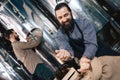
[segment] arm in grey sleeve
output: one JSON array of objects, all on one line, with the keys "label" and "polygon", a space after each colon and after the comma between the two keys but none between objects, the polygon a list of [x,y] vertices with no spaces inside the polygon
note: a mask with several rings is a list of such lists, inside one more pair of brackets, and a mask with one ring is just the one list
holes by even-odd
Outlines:
[{"label": "arm in grey sleeve", "polygon": [[16,45],[21,49],[33,48],[39,45],[41,41],[41,38],[43,37],[36,37],[36,40],[32,40],[28,42],[20,42]]},{"label": "arm in grey sleeve", "polygon": [[83,56],[85,56],[89,58],[90,59],[91,59],[95,56],[97,49],[97,45],[98,47],[97,43],[96,32],[94,28],[94,24],[93,26],[92,22],[88,21],[89,20],[84,20],[83,25],[84,25],[83,32],[84,38],[85,50],[83,54]]},{"label": "arm in grey sleeve", "polygon": [[63,34],[58,30],[58,33],[55,34],[55,37],[54,37],[57,44],[59,48],[60,49],[64,49],[69,51],[72,56],[74,56],[74,50],[73,52],[72,48],[69,43],[68,40],[67,40],[65,35]]}]

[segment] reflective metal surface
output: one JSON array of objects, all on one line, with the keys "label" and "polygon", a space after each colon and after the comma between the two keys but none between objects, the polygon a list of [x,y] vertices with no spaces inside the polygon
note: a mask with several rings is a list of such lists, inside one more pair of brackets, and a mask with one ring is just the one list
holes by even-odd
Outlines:
[{"label": "reflective metal surface", "polygon": [[49,19],[53,20],[51,18],[47,18],[48,14],[45,13],[45,14],[39,10],[32,4],[31,3],[31,2],[27,0],[23,1],[25,0],[7,0],[3,2],[2,3],[2,9],[0,11],[0,23],[1,21],[2,25],[4,25],[6,29],[10,29],[13,28],[20,36],[21,41],[26,41],[26,34],[30,32],[33,28],[38,28],[42,30],[43,32],[43,38],[42,47],[40,48],[38,48],[38,52],[36,53],[40,54],[40,57],[43,58],[44,62],[54,71],[56,71],[61,64],[59,62],[55,57],[54,50],[58,49],[58,48],[53,38],[53,35],[57,30],[55,25],[57,24],[54,22],[56,24],[51,23],[51,21]]},{"label": "reflective metal surface", "polygon": [[[103,41],[104,43],[109,45],[113,50],[120,52],[120,24],[116,21],[115,17],[112,16],[106,12],[98,2],[100,0],[0,0],[1,5],[0,10],[0,22],[4,27],[5,29],[9,29],[13,28],[20,36],[21,41],[26,41],[26,34],[27,34],[34,28],[38,28],[43,31],[43,38],[41,46],[40,45],[37,49],[38,52],[37,52],[40,56],[45,62],[45,63],[49,65],[50,68],[54,71],[55,71],[60,67],[62,63],[56,58],[54,52],[58,47],[54,39],[54,35],[59,27],[59,24],[55,17],[54,12],[55,5],[61,2],[65,2],[69,5],[72,10],[73,16],[74,18],[85,17],[89,19],[94,22],[97,35],[99,40]],[[110,3],[115,2],[113,3],[119,10],[119,5],[118,1],[120,0],[105,0]],[[20,67],[17,67],[23,70],[18,70],[16,67],[16,72],[21,73],[23,72],[27,77],[27,72],[25,72],[25,70]],[[19,62],[18,61],[11,58],[8,58],[15,63],[15,62]],[[24,75],[20,74],[20,76],[24,77]],[[31,76],[28,73],[29,77]],[[0,65],[3,66],[3,65],[4,64]],[[11,65],[10,65],[10,66],[14,67]]]},{"label": "reflective metal surface", "polygon": [[[7,60],[9,60],[7,59],[13,60],[13,62],[17,64],[16,66],[16,68],[18,64],[19,66],[18,62],[15,62],[17,61],[12,58],[10,59],[10,57],[8,57],[9,54],[6,52],[7,51],[2,48],[0,48],[0,80],[19,80],[30,79],[27,75],[25,79],[25,76],[23,79],[23,76],[20,76],[19,73],[15,72],[17,71],[13,69],[13,68],[10,64],[10,62],[9,64]],[[19,70],[22,68],[18,67],[18,71]],[[4,56],[5,54],[6,56]],[[13,64],[12,63],[12,65],[13,65]],[[15,65],[15,64],[14,63],[14,65]],[[14,68],[15,68],[15,67],[14,66]],[[23,70],[24,70],[24,69],[23,68]]]}]

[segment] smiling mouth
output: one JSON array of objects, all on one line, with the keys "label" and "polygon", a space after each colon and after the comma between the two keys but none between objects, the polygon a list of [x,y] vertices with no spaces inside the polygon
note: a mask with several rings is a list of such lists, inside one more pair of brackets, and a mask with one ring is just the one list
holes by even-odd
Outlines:
[{"label": "smiling mouth", "polygon": [[69,25],[69,22],[65,22],[64,25]]}]

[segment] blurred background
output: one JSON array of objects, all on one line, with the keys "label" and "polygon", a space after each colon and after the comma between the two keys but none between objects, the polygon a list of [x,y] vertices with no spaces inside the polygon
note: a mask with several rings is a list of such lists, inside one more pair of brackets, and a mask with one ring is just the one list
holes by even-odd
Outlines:
[{"label": "blurred background", "polygon": [[24,66],[16,57],[12,49],[10,42],[5,39],[4,38],[4,32],[9,29],[14,29],[20,36],[21,41],[26,41],[26,35],[34,28],[38,28],[43,31],[43,41],[41,46],[36,49],[41,52],[39,55],[48,66],[54,71],[55,71],[63,64],[55,57],[54,50],[58,49],[58,47],[54,39],[54,35],[59,27],[58,21],[56,20],[54,12],[54,9],[57,3],[65,2],[69,5],[72,10],[72,11],[74,18],[83,17],[85,17],[89,19],[94,23],[98,39],[115,51],[119,53],[120,53],[120,0],[0,0],[0,77],[4,77],[8,80],[30,80],[31,78],[31,74],[26,70]]}]

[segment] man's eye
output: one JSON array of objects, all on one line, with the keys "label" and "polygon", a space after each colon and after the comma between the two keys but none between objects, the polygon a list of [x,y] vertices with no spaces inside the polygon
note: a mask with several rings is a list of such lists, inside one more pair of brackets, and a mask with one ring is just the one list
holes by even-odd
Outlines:
[{"label": "man's eye", "polygon": [[69,14],[68,13],[63,16],[66,17],[69,15]]}]

